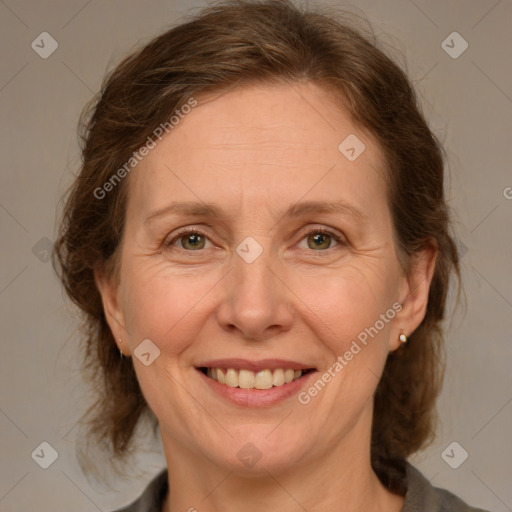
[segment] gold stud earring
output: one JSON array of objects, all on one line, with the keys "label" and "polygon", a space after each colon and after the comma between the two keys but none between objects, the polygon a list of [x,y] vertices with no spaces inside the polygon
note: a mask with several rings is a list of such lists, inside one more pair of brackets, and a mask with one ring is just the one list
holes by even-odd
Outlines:
[{"label": "gold stud earring", "polygon": [[404,346],[407,343],[408,337],[403,333],[402,332],[399,336],[400,343],[401,342]]}]

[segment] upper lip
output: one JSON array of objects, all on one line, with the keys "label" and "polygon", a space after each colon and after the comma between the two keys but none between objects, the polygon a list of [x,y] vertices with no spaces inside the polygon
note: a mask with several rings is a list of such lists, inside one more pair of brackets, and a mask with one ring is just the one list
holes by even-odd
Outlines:
[{"label": "upper lip", "polygon": [[309,369],[314,369],[313,365],[308,364],[295,361],[280,359],[264,359],[256,361],[239,358],[230,358],[226,359],[218,359],[205,361],[195,366],[198,368],[204,367],[215,368],[231,368],[239,370],[243,369],[256,372],[266,369],[275,369],[279,368],[286,369],[302,370]]}]

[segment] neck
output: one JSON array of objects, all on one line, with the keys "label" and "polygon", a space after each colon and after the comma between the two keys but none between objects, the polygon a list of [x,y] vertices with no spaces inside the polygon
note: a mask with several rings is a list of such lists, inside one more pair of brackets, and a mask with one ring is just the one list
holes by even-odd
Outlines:
[{"label": "neck", "polygon": [[357,439],[356,435],[349,433],[344,440],[314,458],[305,458],[301,463],[282,471],[265,468],[262,460],[258,463],[260,470],[256,476],[242,476],[226,468],[222,468],[203,458],[192,454],[175,440],[162,437],[168,467],[169,491],[162,512],[190,511],[213,512],[233,512],[241,510],[255,512],[263,509],[293,512],[300,510],[314,510],[320,512],[357,512],[364,510],[383,512],[401,512],[404,498],[387,490],[372,469],[370,461],[369,438]]}]

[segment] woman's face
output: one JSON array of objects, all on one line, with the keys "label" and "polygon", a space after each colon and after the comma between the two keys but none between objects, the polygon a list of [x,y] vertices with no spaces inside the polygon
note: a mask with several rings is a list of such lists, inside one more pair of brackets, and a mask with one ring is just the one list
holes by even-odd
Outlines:
[{"label": "woman's face", "polygon": [[[375,142],[358,128],[323,89],[307,84],[292,86],[236,88],[208,102],[201,102],[138,164],[129,177],[129,195],[125,229],[121,250],[119,283],[97,274],[110,326],[125,355],[131,354],[139,382],[148,404],[158,418],[167,459],[185,456],[238,472],[274,471],[334,454],[359,453],[369,447],[373,395],[389,352],[398,348],[400,332],[411,334],[424,316],[431,266],[419,265],[414,277],[405,278],[395,251],[390,213],[386,200],[383,157]],[[289,383],[291,370],[314,370]],[[201,371],[203,367],[216,367],[217,381]]]}]

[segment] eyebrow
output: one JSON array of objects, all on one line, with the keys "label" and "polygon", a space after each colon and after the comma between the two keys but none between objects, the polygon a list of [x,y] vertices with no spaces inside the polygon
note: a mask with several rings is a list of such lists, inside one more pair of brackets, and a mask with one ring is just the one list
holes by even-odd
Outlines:
[{"label": "eyebrow", "polygon": [[[368,220],[368,216],[361,210],[349,203],[340,200],[336,201],[308,201],[300,202],[290,206],[285,212],[279,215],[279,219],[286,217],[297,217],[313,213],[317,214],[322,213],[346,215],[354,217],[356,220],[364,222]],[[215,217],[220,219],[225,223],[228,218],[227,213],[219,206],[213,203],[195,202],[175,202],[167,206],[152,212],[144,219],[144,224],[150,223],[153,220],[168,214],[176,214],[185,216],[208,217]]]}]

